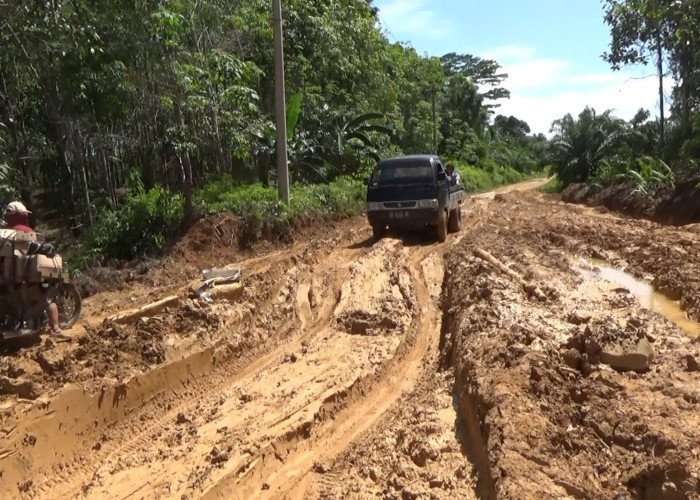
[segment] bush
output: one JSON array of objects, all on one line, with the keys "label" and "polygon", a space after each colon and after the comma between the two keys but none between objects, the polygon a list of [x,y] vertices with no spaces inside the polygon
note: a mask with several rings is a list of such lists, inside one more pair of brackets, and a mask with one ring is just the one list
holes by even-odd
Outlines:
[{"label": "bush", "polygon": [[172,193],[160,186],[147,191],[139,189],[129,194],[123,204],[118,210],[104,209],[100,212],[96,223],[86,234],[84,249],[87,254],[100,254],[107,258],[130,258],[138,254],[162,248],[168,239],[175,233],[181,222],[184,214],[184,201],[181,195]]},{"label": "bush", "polygon": [[332,204],[332,211],[336,216],[349,217],[360,213],[364,211],[365,207],[367,188],[366,184],[362,181],[345,176],[336,178],[330,185],[330,189]]},{"label": "bush", "polygon": [[563,182],[559,178],[555,176],[550,179],[547,183],[539,188],[539,190],[545,193],[553,194],[556,193],[560,193],[564,190],[565,186]]},{"label": "bush", "polygon": [[589,179],[588,183],[594,186],[601,188],[607,187],[617,183],[627,171],[627,166],[624,162],[618,161],[611,161],[603,160],[593,174]]},{"label": "bush", "polygon": [[[464,189],[468,192],[480,192],[489,190],[502,185],[518,182],[525,180],[528,176],[517,171],[512,168],[498,165],[493,162],[489,162],[482,168],[457,162],[451,162],[455,165],[455,169],[460,175]],[[449,161],[444,162],[449,164]]]},{"label": "bush", "polygon": [[244,223],[242,238],[243,243],[247,244],[260,238],[264,232],[284,238],[289,236],[292,228],[299,224],[306,224],[315,220],[354,216],[364,209],[366,190],[364,183],[351,177],[337,177],[331,184],[294,184],[290,190],[290,205],[286,206],[281,202],[275,188],[266,188],[259,184],[251,185],[235,185],[230,181],[222,179],[211,182],[195,194],[195,205],[204,213],[230,212],[240,216]]},{"label": "bush", "polygon": [[649,190],[672,186],[675,180],[675,175],[668,165],[660,159],[648,156],[636,159],[633,166],[624,174],[624,178],[633,182],[635,186],[634,192],[646,195]]}]

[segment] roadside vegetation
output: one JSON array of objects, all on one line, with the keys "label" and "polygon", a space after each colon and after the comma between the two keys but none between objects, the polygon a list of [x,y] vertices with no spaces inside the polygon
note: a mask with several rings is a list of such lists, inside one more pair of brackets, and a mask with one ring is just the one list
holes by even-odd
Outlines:
[{"label": "roadside vegetation", "polygon": [[437,152],[446,160],[457,162],[470,189],[479,190],[526,177],[543,168],[546,138],[532,136],[528,126],[518,118],[497,115],[498,102],[509,97],[499,63],[473,55],[452,53],[439,57],[423,57],[407,44],[391,43],[379,26],[377,8],[365,0],[296,0],[284,3],[289,167],[292,186],[291,206],[282,206],[276,194],[273,55],[270,3],[260,0],[221,2],[214,0],[101,5],[79,0],[72,2],[6,6],[0,38],[0,193],[3,203],[20,196],[39,216],[36,223],[49,225],[43,215],[59,211],[52,224],[70,225],[81,246],[76,266],[112,258],[124,259],[163,248],[189,222],[214,211],[231,211],[246,222],[251,241],[272,224],[283,234],[303,221],[354,215],[363,209],[364,179],[380,156]]},{"label": "roadside vegetation", "polygon": [[[695,2],[673,2],[604,0],[605,20],[611,31],[609,51],[602,55],[614,71],[628,65],[647,64],[657,69],[659,84],[660,116],[652,121],[649,110],[641,109],[629,122],[615,117],[610,110],[601,113],[587,107],[577,117],[566,115],[553,123],[549,149],[552,171],[560,181],[556,187],[562,189],[572,183],[586,183],[596,189],[625,186],[628,191],[641,197],[653,197],[658,190],[671,189],[680,182],[700,178],[700,54],[700,6]],[[673,76],[673,88],[664,88],[665,76]],[[670,107],[670,117],[662,111]]]},{"label": "roadside vegetation", "polygon": [[379,157],[434,152],[455,163],[469,191],[481,191],[551,171],[559,178],[557,188],[580,181],[603,187],[628,182],[642,196],[696,172],[700,148],[700,86],[697,81],[700,47],[699,7],[687,2],[678,9],[647,0],[632,2],[606,0],[606,21],[611,27],[611,51],[604,56],[614,68],[637,63],[654,63],[661,52],[660,75],[671,74],[677,83],[671,90],[671,116],[654,121],[644,109],[628,122],[586,107],[577,117],[568,115],[554,122],[550,137],[532,133],[526,121],[498,114],[498,104],[509,97],[506,76],[498,62],[470,54],[420,55],[409,44],[391,43],[380,27],[377,8],[366,0],[296,0],[284,3],[289,167],[293,188],[291,206],[283,206],[276,197],[273,54],[270,4],[263,0],[220,2],[216,0],[100,5],[80,0],[72,2],[5,6],[0,44],[0,202],[20,197],[38,214],[37,224],[69,226],[80,243],[80,263],[129,258],[161,249],[195,218],[224,209],[246,220],[251,241],[272,225],[283,235],[304,221],[354,215],[363,209],[364,179]]}]

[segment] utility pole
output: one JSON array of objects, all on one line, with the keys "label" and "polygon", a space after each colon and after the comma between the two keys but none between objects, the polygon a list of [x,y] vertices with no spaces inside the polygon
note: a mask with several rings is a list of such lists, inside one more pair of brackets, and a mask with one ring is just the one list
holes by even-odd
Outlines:
[{"label": "utility pole", "polygon": [[275,73],[275,94],[276,140],[276,152],[278,183],[278,194],[285,204],[289,204],[289,184],[287,150],[286,123],[286,113],[283,46],[281,0],[273,0],[274,57]]},{"label": "utility pole", "polygon": [[432,131],[432,138],[433,154],[437,154],[437,136],[436,113],[436,109],[435,96],[436,92],[434,89],[432,92],[432,126],[433,124]]},{"label": "utility pole", "polygon": [[657,60],[657,69],[659,84],[659,94],[660,134],[660,139],[659,152],[662,158],[664,156],[665,148],[665,128],[664,105],[663,70],[663,54],[662,50],[660,30],[657,30],[656,42]]}]

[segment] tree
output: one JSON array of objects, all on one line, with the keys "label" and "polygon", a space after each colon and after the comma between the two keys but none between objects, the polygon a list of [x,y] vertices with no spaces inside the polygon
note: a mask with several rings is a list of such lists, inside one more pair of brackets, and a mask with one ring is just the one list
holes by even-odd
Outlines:
[{"label": "tree", "polygon": [[623,158],[622,150],[627,132],[627,127],[625,122],[612,116],[610,110],[598,115],[593,108],[586,107],[575,120],[570,113],[553,123],[551,130],[554,134],[550,144],[550,158],[554,172],[565,185],[574,182],[584,182],[594,175],[603,161],[612,161]]},{"label": "tree", "polygon": [[663,71],[664,54],[672,29],[665,3],[654,0],[605,0],[605,22],[610,26],[612,39],[610,45],[610,52],[603,53],[603,58],[609,63],[614,70],[619,70],[621,66],[633,64],[646,64],[655,59],[659,84],[660,144],[658,149],[663,149],[665,134]]},{"label": "tree", "polygon": [[489,89],[481,93],[485,101],[494,101],[485,105],[490,113],[492,109],[501,105],[495,102],[500,99],[508,99],[511,93],[501,85],[508,76],[506,73],[500,72],[501,68],[500,64],[493,60],[480,58],[469,54],[457,54],[453,52],[443,55],[440,59],[445,72],[448,77],[453,75],[460,74],[465,76],[480,88],[483,87]]},{"label": "tree", "polygon": [[494,120],[493,128],[495,128],[500,134],[515,138],[521,138],[530,133],[530,127],[526,122],[513,116],[506,117],[503,115],[497,115]]},{"label": "tree", "polygon": [[483,96],[479,94],[476,85],[467,77],[460,73],[456,73],[447,78],[441,103],[443,115],[440,129],[443,137],[439,150],[440,154],[456,157],[461,157],[461,152],[472,141],[474,136],[479,137],[484,131],[487,121],[487,110],[483,103]]},{"label": "tree", "polygon": [[659,82],[660,116],[660,137],[662,147],[665,141],[663,95],[664,60],[676,83],[673,93],[674,99],[672,110],[680,117],[681,129],[686,137],[690,132],[690,115],[700,104],[700,10],[700,2],[696,0],[681,1],[669,0],[605,0],[605,20],[611,30],[610,51],[602,55],[615,71],[624,65],[656,63]]}]

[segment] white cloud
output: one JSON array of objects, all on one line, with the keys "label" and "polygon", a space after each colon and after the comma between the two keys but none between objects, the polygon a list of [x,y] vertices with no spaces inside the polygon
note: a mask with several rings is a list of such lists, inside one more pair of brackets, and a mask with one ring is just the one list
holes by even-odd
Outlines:
[{"label": "white cloud", "polygon": [[[573,86],[562,86],[561,90],[547,94],[534,96],[523,92],[512,92],[510,100],[504,100],[496,112],[500,114],[516,116],[526,121],[534,133],[544,133],[548,135],[552,122],[569,113],[575,117],[587,106],[594,108],[599,114],[610,109],[614,115],[627,120],[631,119],[641,107],[650,110],[653,116],[658,115],[658,105],[657,82],[653,79],[629,80],[622,76],[618,80],[595,88],[580,89]],[[667,80],[668,89],[672,82]]]},{"label": "white cloud", "polygon": [[596,73],[584,74],[573,76],[568,79],[568,82],[572,84],[596,84],[613,83],[619,81],[619,75],[611,72],[612,73]]},{"label": "white cloud", "polygon": [[[641,108],[649,109],[653,117],[658,115],[658,80],[654,78],[642,78],[641,69],[636,72],[596,72],[582,71],[574,62],[556,59],[537,58],[534,50],[516,46],[508,46],[484,52],[490,57],[499,54],[508,55],[503,66],[504,72],[509,75],[503,85],[511,91],[511,99],[498,101],[502,105],[495,110],[496,114],[513,115],[527,122],[533,133],[544,133],[548,135],[552,122],[568,113],[577,116],[587,105],[601,113],[610,109],[614,115],[629,120]],[[669,90],[673,82],[669,79],[664,85]]]},{"label": "white cloud", "polygon": [[572,66],[570,62],[551,59],[531,59],[526,61],[504,65],[502,70],[509,75],[504,85],[512,92],[519,89],[530,88],[540,88],[551,85],[558,78],[567,70]]},{"label": "white cloud", "polygon": [[453,26],[450,21],[440,17],[435,11],[429,8],[430,2],[423,0],[390,0],[376,3],[380,18],[392,34],[401,40],[405,36],[415,38],[417,34],[435,38],[444,38],[453,33]]}]

